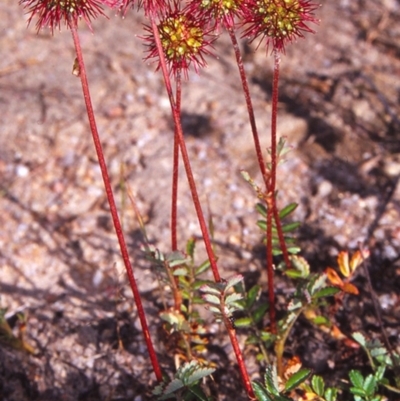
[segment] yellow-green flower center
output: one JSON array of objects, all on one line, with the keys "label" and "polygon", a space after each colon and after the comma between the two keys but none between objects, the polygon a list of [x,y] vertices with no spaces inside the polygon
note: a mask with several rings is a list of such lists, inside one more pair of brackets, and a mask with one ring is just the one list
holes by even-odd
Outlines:
[{"label": "yellow-green flower center", "polygon": [[185,58],[189,58],[199,52],[199,50],[203,43],[204,38],[202,29],[196,26],[191,24],[185,16],[180,15],[175,17],[170,17],[163,21],[159,26],[161,42],[166,54],[167,58],[172,61],[177,61]]},{"label": "yellow-green flower center", "polygon": [[299,1],[300,0],[260,0],[256,3],[258,8],[256,12],[263,18],[263,25],[262,29],[265,35],[277,39],[283,39],[292,33],[296,31],[297,27],[302,19],[302,14],[304,10]]}]

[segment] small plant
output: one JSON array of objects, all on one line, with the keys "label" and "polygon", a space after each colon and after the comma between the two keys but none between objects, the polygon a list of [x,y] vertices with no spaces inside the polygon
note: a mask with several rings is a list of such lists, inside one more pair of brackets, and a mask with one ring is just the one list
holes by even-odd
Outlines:
[{"label": "small plant", "polygon": [[[153,393],[160,400],[174,399],[207,401],[212,400],[204,385],[207,377],[213,374],[218,367],[208,361],[206,356],[208,344],[207,322],[201,318],[200,308],[206,307],[223,326],[232,346],[247,397],[251,400],[272,401],[289,401],[296,398],[300,401],[334,401],[345,391],[338,387],[327,387],[323,379],[302,366],[298,355],[286,362],[284,355],[287,341],[300,315],[317,327],[337,339],[348,339],[335,324],[334,317],[347,295],[356,295],[360,292],[352,282],[360,266],[369,255],[367,250],[359,250],[350,258],[348,252],[341,252],[338,257],[339,274],[329,266],[324,272],[315,273],[300,252],[294,234],[300,223],[291,219],[298,204],[292,203],[278,208],[277,172],[279,164],[284,162],[290,147],[277,135],[278,91],[281,58],[287,44],[313,30],[308,25],[319,21],[313,16],[317,5],[307,0],[192,0],[185,4],[177,0],[144,0],[138,3],[146,18],[144,41],[148,59],[156,60],[156,69],[162,73],[174,126],[172,139],[174,143],[171,200],[171,249],[164,253],[148,241],[141,218],[137,212],[145,241],[143,250],[160,284],[163,307],[159,314],[160,322],[175,360],[175,374],[163,374],[151,336],[120,220],[91,101],[88,79],[78,32],[79,21],[83,19],[91,30],[91,20],[104,14],[103,7],[111,7],[125,14],[135,2],[131,0],[19,0],[29,15],[29,23],[37,17],[37,31],[49,27],[52,33],[64,24],[71,32],[76,57],[73,63],[73,74],[80,79],[91,133],[118,242],[140,321],[152,367],[157,381]],[[255,192],[258,202],[256,209],[260,217],[258,224],[264,235],[268,291],[257,284],[246,290],[243,274],[235,274],[226,280],[222,278],[213,243],[213,230],[207,226],[184,137],[181,106],[184,80],[189,78],[190,68],[197,72],[206,65],[206,57],[213,54],[213,45],[221,30],[226,30],[232,43],[248,114],[255,152],[263,183],[257,185],[246,171],[241,174]],[[237,38],[238,33],[252,41],[259,38],[267,53],[271,50],[274,68],[272,90],[270,146],[267,160],[261,147],[249,87]],[[399,355],[376,341],[369,342],[361,333],[354,333],[353,338],[366,352],[373,373],[367,374],[355,369],[351,369],[349,391],[356,401],[380,401],[385,398],[377,393],[383,388],[399,394]],[[208,259],[198,265],[195,260],[195,239],[188,239],[184,251],[180,250],[177,230],[178,214],[178,172],[181,156]],[[257,359],[265,370],[263,383],[251,381],[242,349],[237,338],[237,329],[247,334],[246,345],[257,346]],[[275,271],[279,272],[291,286],[285,305],[276,305],[274,279]],[[4,316],[5,312],[0,310],[0,327],[2,335],[18,346],[28,348],[21,337],[15,337]],[[384,375],[389,371],[396,377],[389,379]],[[171,292],[166,294],[163,287],[171,288]],[[176,85],[173,90],[172,79]]]}]

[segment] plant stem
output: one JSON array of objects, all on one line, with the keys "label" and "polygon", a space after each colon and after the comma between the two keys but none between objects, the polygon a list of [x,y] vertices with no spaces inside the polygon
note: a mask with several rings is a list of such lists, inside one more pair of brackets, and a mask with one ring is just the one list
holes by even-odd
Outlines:
[{"label": "plant stem", "polygon": [[79,66],[79,74],[81,81],[82,87],[90,128],[100,167],[106,194],[114,226],[118,240],[122,257],[137,308],[140,322],[154,372],[158,381],[162,381],[162,375],[160,367],[154,348],[147,323],[143,306],[134,275],[133,269],[130,260],[115,202],[112,188],[96,123],[90,95],[89,87],[77,28],[77,23],[75,19],[71,17],[70,25]]},{"label": "plant stem", "polygon": [[257,159],[259,166],[267,191],[268,191],[269,181],[269,176],[267,172],[266,167],[265,161],[262,152],[258,132],[255,119],[254,110],[249,89],[246,74],[244,69],[243,62],[239,47],[235,33],[234,29],[226,24],[226,28],[229,34],[233,47],[239,72],[248,113],[251,128],[254,142]]},{"label": "plant stem", "polygon": [[[177,210],[178,188],[179,159],[179,139],[176,127],[175,129],[174,136],[173,163],[172,190],[171,215],[171,245],[173,251],[177,250]],[[179,115],[181,108],[181,72],[179,68],[176,77],[176,105]]]},{"label": "plant stem", "polygon": [[177,136],[188,181],[193,201],[200,227],[207,254],[209,259],[214,278],[216,282],[220,282],[221,279],[213,250],[204,215],[200,202],[192,171],[183,133],[179,111],[176,106],[172,91],[169,73],[168,74],[165,57],[160,39],[157,25],[153,14],[150,14],[150,18],[152,26],[154,38],[159,54],[160,65],[162,70],[165,85],[169,99]]}]

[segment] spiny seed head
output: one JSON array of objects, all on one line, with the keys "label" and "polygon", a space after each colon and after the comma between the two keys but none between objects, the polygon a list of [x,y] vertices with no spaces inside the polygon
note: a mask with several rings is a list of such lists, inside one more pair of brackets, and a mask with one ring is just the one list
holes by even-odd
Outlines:
[{"label": "spiny seed head", "polygon": [[248,36],[253,40],[260,36],[265,37],[267,48],[271,43],[273,48],[284,53],[286,43],[293,41],[298,37],[303,37],[303,31],[315,32],[305,24],[308,22],[319,22],[314,17],[313,12],[318,6],[307,0],[247,0],[246,7],[243,16],[243,24],[250,24],[245,32],[244,36]]},{"label": "spiny seed head", "polygon": [[229,27],[233,27],[234,21],[235,16],[240,14],[240,10],[244,3],[244,0],[191,0],[187,7],[189,12],[198,14],[201,17],[217,26],[222,23],[224,25]]},{"label": "spiny seed head", "polygon": [[[210,53],[207,46],[211,45],[211,40],[207,38],[208,34],[203,27],[205,25],[203,21],[191,14],[178,9],[176,10],[171,10],[162,18],[157,26],[163,50],[171,72],[175,75],[180,69],[187,76],[188,69],[192,63],[196,71],[200,68],[206,65],[204,55]],[[146,38],[149,48],[149,54],[147,58],[158,57],[158,53],[153,36],[150,33]],[[147,32],[152,32],[150,27],[146,27]]]},{"label": "spiny seed head", "polygon": [[26,9],[30,15],[28,22],[29,24],[34,17],[37,17],[37,22],[36,27],[38,31],[45,27],[49,27],[53,33],[55,28],[60,29],[61,23],[64,22],[70,28],[72,20],[76,21],[81,17],[85,20],[89,27],[91,28],[90,20],[100,15],[104,15],[102,5],[113,6],[115,0],[20,0],[20,4]]}]

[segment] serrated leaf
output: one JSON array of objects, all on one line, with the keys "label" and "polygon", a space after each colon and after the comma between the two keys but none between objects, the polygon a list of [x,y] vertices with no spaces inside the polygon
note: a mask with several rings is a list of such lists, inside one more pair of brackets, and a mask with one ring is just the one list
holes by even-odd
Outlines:
[{"label": "serrated leaf", "polygon": [[361,389],[363,388],[364,380],[364,379],[362,375],[359,371],[355,370],[351,370],[349,373],[349,377],[351,381],[354,386]]},{"label": "serrated leaf", "polygon": [[293,212],[298,206],[298,204],[293,202],[284,207],[279,213],[279,218],[282,219],[284,218]]},{"label": "serrated leaf", "polygon": [[324,396],[324,388],[325,386],[323,378],[317,375],[314,375],[311,381],[312,388],[317,395],[321,397]]},{"label": "serrated leaf", "polygon": [[216,369],[212,368],[200,367],[194,372],[193,372],[187,380],[185,380],[185,384],[188,385],[190,385],[205,377],[210,375],[215,372]]},{"label": "serrated leaf", "polygon": [[363,388],[366,393],[368,396],[372,396],[375,392],[377,385],[375,377],[371,374],[365,378]]},{"label": "serrated leaf", "polygon": [[316,292],[320,290],[326,286],[327,275],[324,273],[321,274],[316,276],[315,277],[311,282],[309,286],[308,284],[308,289],[311,296],[313,296]]},{"label": "serrated leaf", "polygon": [[319,298],[332,296],[340,292],[340,289],[336,287],[326,287],[316,292],[312,297],[312,298],[317,299]]},{"label": "serrated leaf", "polygon": [[296,388],[302,383],[310,376],[312,372],[311,369],[308,369],[305,368],[301,369],[290,377],[285,384],[285,391],[290,391]]},{"label": "serrated leaf", "polygon": [[163,393],[164,395],[168,395],[171,394],[184,387],[184,385],[183,381],[177,378],[175,378],[167,385]]},{"label": "serrated leaf", "polygon": [[235,319],[235,327],[237,328],[241,328],[248,327],[252,325],[252,321],[251,318],[247,317],[245,317],[241,318]]},{"label": "serrated leaf", "polygon": [[265,303],[263,303],[256,308],[252,314],[252,317],[255,323],[257,324],[262,320],[265,315],[266,312],[269,308],[269,304]]},{"label": "serrated leaf", "polygon": [[210,294],[206,293],[208,294],[203,294],[203,299],[208,303],[216,305],[220,305],[221,301],[219,297],[220,296],[212,295],[214,294]]},{"label": "serrated leaf", "polygon": [[228,279],[227,282],[226,286],[224,290],[225,293],[231,288],[233,287],[244,279],[244,278],[241,274],[237,274]]},{"label": "serrated leaf", "polygon": [[253,382],[252,384],[254,392],[256,396],[258,401],[273,401],[273,400],[268,394],[261,384],[257,383],[258,382]]},{"label": "serrated leaf", "polygon": [[361,346],[366,347],[367,343],[367,341],[365,337],[362,333],[358,332],[356,332],[352,334],[353,339],[361,345]]},{"label": "serrated leaf", "polygon": [[266,369],[265,376],[265,387],[268,393],[269,393],[275,396],[279,396],[279,386],[277,373],[276,368],[276,366],[272,365],[268,365]]},{"label": "serrated leaf", "polygon": [[261,286],[259,285],[255,285],[248,291],[246,299],[246,306],[249,310],[254,304],[256,300],[257,301],[261,293]]},{"label": "serrated leaf", "polygon": [[337,259],[337,263],[338,261],[339,268],[343,276],[347,278],[348,277],[350,276],[349,256],[348,252],[344,251],[341,251],[338,256]]},{"label": "serrated leaf", "polygon": [[310,272],[310,268],[309,264],[304,257],[298,255],[294,255],[290,257],[290,260],[293,268],[298,271],[301,272],[301,277],[305,278],[309,276]]},{"label": "serrated leaf", "polygon": [[222,293],[219,290],[207,284],[205,284],[200,287],[200,291],[206,293],[217,295],[219,296]]},{"label": "serrated leaf", "polygon": [[243,299],[243,294],[237,293],[233,293],[226,296],[225,300],[225,304],[229,305],[242,299]]}]

